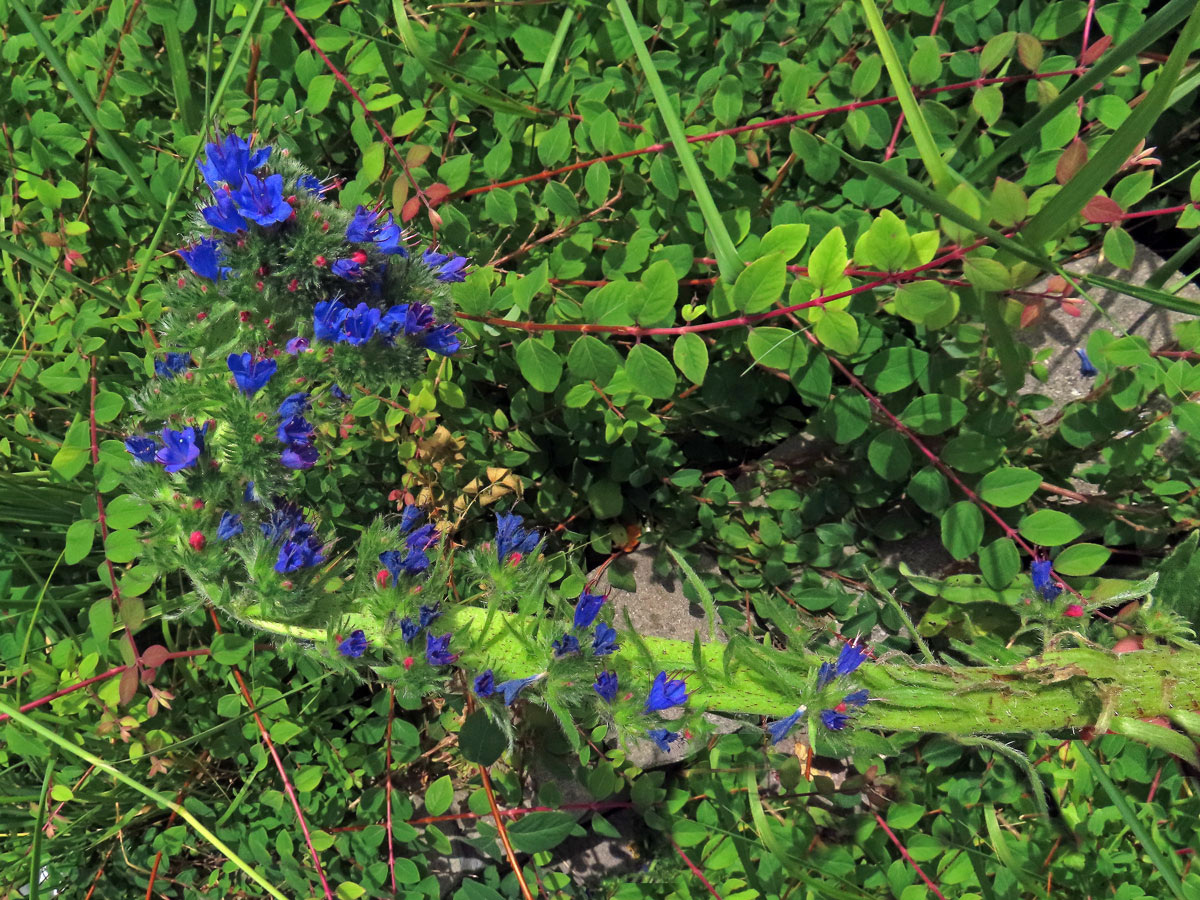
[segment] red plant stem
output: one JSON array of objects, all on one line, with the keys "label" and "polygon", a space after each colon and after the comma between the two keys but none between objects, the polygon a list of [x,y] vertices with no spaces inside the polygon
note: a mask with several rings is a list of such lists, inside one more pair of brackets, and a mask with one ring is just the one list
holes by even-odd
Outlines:
[{"label": "red plant stem", "polygon": [[[490,812],[481,814],[472,812],[450,813],[437,816],[427,816],[406,820],[406,824],[414,826],[450,821],[473,820],[498,815],[507,818],[517,818],[530,813],[569,810],[604,811],[616,809],[634,809],[634,803],[622,801],[604,801],[606,802],[568,803],[553,807],[545,806],[522,807],[507,809],[498,809],[496,813]],[[364,825],[353,825],[330,828],[329,833],[360,831],[370,826]]]},{"label": "red plant stem", "polygon": [[366,104],[341,71],[336,67],[301,23],[287,3],[281,1],[280,6],[285,13],[308,43],[311,48],[319,57],[334,76],[347,90],[363,111],[365,118],[375,126],[381,137],[399,163],[417,197],[427,208],[431,208],[427,197],[415,180],[404,157],[400,154],[391,137],[376,118],[369,110]]},{"label": "red plant stem", "polygon": [[707,890],[709,894],[718,900],[722,900],[721,896],[707,879],[704,874],[690,859],[684,851],[673,838],[667,837],[671,845],[687,866]]},{"label": "red plant stem", "polygon": [[[825,354],[829,360],[891,425],[906,438],[935,466],[967,496],[969,500],[998,524],[1007,536],[1020,546],[1032,557],[1036,558],[1037,554],[1033,547],[1024,540],[1015,529],[1011,526],[970,488],[963,483],[949,466],[935,453],[910,429],[902,422],[833,354]],[[809,332],[803,332],[809,341],[819,348],[821,343]]]},{"label": "red plant stem", "polygon": [[[319,858],[311,839],[307,823],[290,779],[287,774],[277,750],[255,706],[239,668],[235,665],[231,667],[234,675],[282,780],[286,792],[296,813],[306,843],[323,888],[327,900],[334,900],[334,896],[329,885]],[[216,631],[220,634],[222,629],[211,605],[208,610]]]},{"label": "red plant stem", "polygon": [[902,856],[912,867],[939,900],[946,900],[934,882],[930,880],[889,827],[879,813],[874,813],[875,817],[878,823],[884,830],[893,843],[899,850]]},{"label": "red plant stem", "polygon": [[[893,95],[886,97],[847,104],[800,114],[791,115],[688,137],[686,142],[693,143],[711,141],[726,135],[733,135],[785,125],[838,113],[896,102],[898,98]],[[572,171],[625,158],[659,152],[670,147],[671,143],[657,143],[645,147],[581,161],[537,174],[460,191],[451,195],[450,199],[464,198],[497,189],[548,179]],[[1054,72],[980,79],[914,92],[917,96],[927,96],[944,92],[976,88],[992,84],[1021,82],[1082,73],[1084,67]]]},{"label": "red plant stem", "polygon": [[385,793],[388,860],[393,894],[397,893],[393,839],[392,804],[391,798],[392,788],[392,748],[391,735],[394,716],[394,686],[389,688],[389,698],[388,719],[385,737],[386,749],[386,770]]},{"label": "red plant stem", "polygon": [[[1082,41],[1079,59],[1080,59],[1080,65],[1084,65],[1084,60],[1088,51],[1091,28],[1095,12],[1095,0],[1088,0],[1087,10],[1082,35]],[[1081,95],[1077,102],[1078,112],[1082,115],[1084,107],[1084,99]]]},{"label": "red plant stem", "polygon": [[[31,701],[19,707],[19,711],[23,713],[51,702],[56,699],[83,689],[93,684],[122,674],[130,666],[121,665]],[[166,655],[166,660],[204,655],[209,655],[210,649],[205,649],[173,652]],[[10,717],[6,714],[0,714],[0,722],[5,721]]]},{"label": "red plant stem", "polygon": [[521,892],[523,900],[533,900],[531,893],[508,836],[508,832],[496,801],[487,767],[479,765],[479,770],[486,795],[502,845]]},{"label": "red plant stem", "polygon": [[[94,467],[99,463],[99,454],[95,404],[97,393],[96,358],[93,354],[90,358],[89,428],[91,461]],[[107,526],[105,508],[102,493],[97,489],[94,495],[96,500],[98,520],[102,539],[102,545],[106,546],[109,532]],[[106,553],[105,561],[111,584],[111,598],[116,605],[118,614],[122,600],[118,586],[114,565]],[[125,635],[131,650],[139,679],[142,673],[142,665],[140,655],[130,627],[125,624]]]},{"label": "red plant stem", "polygon": [[1135,219],[1155,216],[1172,214],[1182,212],[1194,208],[1200,208],[1200,202],[1193,202],[1176,206],[1122,214],[1119,218],[1119,220]]}]

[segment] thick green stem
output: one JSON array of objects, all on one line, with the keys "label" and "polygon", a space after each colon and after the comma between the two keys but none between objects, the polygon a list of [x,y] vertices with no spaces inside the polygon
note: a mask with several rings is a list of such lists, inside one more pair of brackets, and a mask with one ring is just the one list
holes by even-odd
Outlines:
[{"label": "thick green stem", "polygon": [[[1041,732],[1094,725],[1120,717],[1147,718],[1200,707],[1200,652],[1188,650],[1146,650],[1118,656],[1099,650],[1073,649],[1046,653],[1015,666],[963,668],[905,663],[867,663],[855,673],[855,680],[869,690],[873,699],[856,719],[859,725],[891,731],[936,732],[961,735]],[[780,717],[795,711],[798,701],[761,674],[731,659],[728,674],[724,668],[725,646],[717,642],[700,645],[705,677],[689,680],[690,706],[714,711]],[[456,635],[455,646],[482,648],[490,658],[504,659],[509,671],[533,670],[537,663],[511,629],[514,617],[496,612],[489,620],[485,609],[457,608],[448,610],[439,624]],[[656,668],[678,673],[697,672],[691,642],[642,636]],[[325,640],[324,630],[276,623],[249,616],[246,621],[264,630],[306,640]],[[363,629],[375,645],[387,644],[375,620],[351,614],[343,627]],[[636,662],[640,656],[628,645],[621,652]],[[463,660],[468,665],[474,654],[465,650]]]}]

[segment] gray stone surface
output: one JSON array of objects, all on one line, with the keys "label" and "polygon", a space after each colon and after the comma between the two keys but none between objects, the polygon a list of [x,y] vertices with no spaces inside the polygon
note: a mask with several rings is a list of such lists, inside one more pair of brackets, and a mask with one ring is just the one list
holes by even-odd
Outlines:
[{"label": "gray stone surface", "polygon": [[[1083,300],[1081,316],[1071,317],[1053,304],[1047,304],[1046,313],[1033,325],[1016,333],[1017,340],[1034,348],[1035,354],[1049,347],[1053,351],[1047,360],[1048,380],[1044,384],[1029,373],[1022,392],[1049,395],[1055,403],[1037,415],[1044,421],[1052,417],[1067,403],[1082,398],[1092,389],[1095,380],[1081,376],[1076,348],[1085,349],[1090,332],[1099,329],[1108,330],[1119,336],[1124,332],[1141,336],[1155,349],[1174,340],[1171,325],[1189,320],[1190,316],[1164,309],[1115,291],[1088,288],[1088,295],[1097,302],[1095,307]],[[1133,268],[1129,271],[1119,269],[1097,256],[1086,257],[1064,266],[1068,272],[1094,274],[1142,286],[1163,263],[1163,259],[1143,245],[1136,245]],[[1191,283],[1178,293],[1187,299],[1200,300],[1200,291]],[[1044,291],[1050,279],[1046,277],[1029,287],[1032,292]]]}]

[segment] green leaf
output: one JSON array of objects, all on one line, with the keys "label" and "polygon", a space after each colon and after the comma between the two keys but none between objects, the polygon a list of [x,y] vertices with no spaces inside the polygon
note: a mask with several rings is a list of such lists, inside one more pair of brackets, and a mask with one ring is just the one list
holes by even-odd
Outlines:
[{"label": "green leaf", "polygon": [[815,316],[814,334],[820,342],[831,350],[845,356],[853,355],[858,348],[859,334],[857,319],[846,311],[826,307],[812,312],[820,314]]},{"label": "green leaf", "polygon": [[77,416],[64,437],[63,443],[51,462],[51,468],[67,481],[73,480],[83,469],[88,464],[90,448],[89,426],[86,420]]},{"label": "green leaf", "polygon": [[625,370],[631,384],[635,390],[644,395],[656,399],[667,399],[674,395],[677,381],[675,369],[664,355],[646,344],[638,344],[632,348],[626,361]]},{"label": "green leaf", "polygon": [[898,314],[916,324],[924,324],[927,319],[940,315],[951,300],[951,293],[947,287],[939,282],[931,281],[924,281],[900,285],[894,296],[895,309]]},{"label": "green leaf", "polygon": [[942,394],[929,394],[914,399],[904,410],[899,417],[904,424],[921,434],[929,435],[942,433],[957,424],[966,415],[966,406],[958,399]]},{"label": "green leaf", "polygon": [[912,248],[912,242],[904,222],[889,210],[884,209],[871,226],[858,240],[855,247],[855,260],[862,266],[881,269],[890,272],[896,272],[904,269]]},{"label": "green leaf", "polygon": [[149,502],[131,494],[124,494],[112,499],[106,505],[106,520],[109,527],[116,529],[123,529],[130,528],[144,521],[150,515],[151,509]]},{"label": "green leaf", "polygon": [[1106,231],[1103,241],[1103,249],[1104,257],[1116,267],[1127,270],[1132,269],[1135,255],[1135,245],[1133,239],[1125,229],[1115,225]]},{"label": "green leaf", "polygon": [[1012,276],[1007,267],[997,260],[977,255],[972,255],[965,258],[963,262],[964,274],[967,281],[975,287],[983,291],[1000,292],[1007,291],[1013,287]]},{"label": "green leaf", "polygon": [[996,540],[981,549],[978,556],[981,573],[988,586],[995,590],[1002,590],[1010,584],[1020,571],[1021,565],[1019,552],[1014,542],[1008,536]]},{"label": "green leaf", "polygon": [[220,664],[231,666],[239,664],[247,658],[253,646],[252,640],[241,635],[225,632],[215,636],[211,645],[211,658]]},{"label": "green leaf", "polygon": [[759,254],[761,258],[774,253],[782,253],[786,263],[799,254],[807,241],[810,231],[810,226],[806,224],[781,224],[772,228],[767,232],[759,246]]},{"label": "green leaf", "polygon": [[458,745],[463,757],[470,762],[480,765],[489,766],[496,762],[507,748],[507,741],[505,735],[483,710],[476,710],[467,717],[459,734]]},{"label": "green leaf", "polygon": [[673,267],[668,260],[660,259],[647,268],[641,279],[641,283],[645,289],[641,307],[635,311],[635,318],[639,324],[650,327],[669,325],[673,321],[678,297],[678,281]]},{"label": "green leaf", "polygon": [[1053,569],[1063,575],[1077,576],[1092,575],[1108,561],[1112,551],[1100,545],[1089,543],[1079,543],[1066,547],[1054,558]]},{"label": "green leaf", "polygon": [[121,412],[124,406],[124,399],[121,395],[106,391],[100,391],[96,396],[94,409],[97,424],[105,424],[115,419]]},{"label": "green leaf", "polygon": [[336,891],[338,900],[357,900],[366,894],[366,889],[355,882],[341,882]]},{"label": "green leaf", "polygon": [[747,339],[747,347],[756,361],[763,365],[790,373],[806,362],[808,357],[808,345],[799,332],[792,329],[778,327],[766,326],[752,328]]},{"label": "green leaf", "polygon": [[448,811],[453,801],[454,790],[452,781],[449,775],[445,775],[430,783],[425,792],[425,805],[427,814],[431,816],[439,816]]},{"label": "green leaf", "polygon": [[980,496],[985,502],[998,507],[1013,507],[1025,502],[1035,493],[1042,483],[1042,477],[1037,473],[1024,467],[1006,467],[992,471],[985,475],[979,484],[977,490]]},{"label": "green leaf", "polygon": [[1083,534],[1084,530],[1083,526],[1071,516],[1058,510],[1042,509],[1023,517],[1019,524],[1019,530],[1022,536],[1031,542],[1049,547],[1062,545],[1073,541]]},{"label": "green leaf", "polygon": [[140,555],[143,549],[140,537],[137,533],[129,530],[118,530],[109,532],[105,545],[105,552],[108,559],[115,563],[128,563]]},{"label": "green leaf", "polygon": [[113,612],[111,599],[107,596],[92,603],[88,610],[89,628],[92,636],[100,647],[106,647],[112,632],[115,620]]},{"label": "green leaf", "polygon": [[896,431],[884,431],[875,437],[868,447],[868,460],[873,470],[881,477],[889,481],[901,481],[906,477],[912,463],[912,454],[906,439]]},{"label": "green leaf", "polygon": [[324,111],[332,98],[332,93],[336,83],[334,76],[329,74],[321,74],[313,77],[309,82],[305,91],[304,105],[307,111],[315,115]]},{"label": "green leaf", "polygon": [[808,263],[808,276],[817,294],[829,293],[831,289],[837,287],[843,279],[848,262],[846,241],[841,227],[836,227],[827,233],[811,254]]},{"label": "green leaf", "polygon": [[1028,211],[1028,199],[1022,189],[1014,183],[1005,179],[997,177],[994,184],[989,206],[989,214],[993,220],[1004,227],[1011,227],[1024,220]]},{"label": "green leaf", "polygon": [[681,335],[676,339],[672,348],[672,353],[675,364],[687,379],[695,384],[702,384],[704,380],[709,364],[708,348],[703,339],[696,333],[686,333]]},{"label": "green leaf", "polygon": [[[87,556],[91,551],[93,544],[96,530],[95,523],[90,520],[80,520],[72,523],[67,530],[65,544],[64,561],[69,565],[75,565]],[[107,604],[108,600],[102,601]]]},{"label": "green leaf", "polygon": [[929,364],[929,355],[923,351],[906,346],[889,348],[875,353],[868,361],[863,370],[863,381],[878,394],[894,393],[909,386],[927,371]]},{"label": "green leaf", "polygon": [[508,827],[509,837],[515,849],[520,852],[533,853],[551,850],[563,841],[575,827],[575,819],[569,813],[556,811],[539,811],[526,815]]},{"label": "green leaf", "polygon": [[916,825],[924,815],[926,810],[923,806],[913,803],[901,802],[891,804],[888,809],[887,820],[889,827],[896,829],[907,829]]},{"label": "green leaf", "polygon": [[982,512],[973,502],[964,500],[952,505],[941,519],[941,531],[942,543],[950,554],[957,560],[967,559],[979,549],[983,536],[984,524]]},{"label": "green leaf", "polygon": [[562,376],[563,362],[560,356],[538,338],[532,336],[522,341],[516,348],[516,359],[522,375],[532,388],[543,393],[551,393],[557,388]]},{"label": "green leaf", "polygon": [[571,147],[571,133],[567,118],[563,117],[558,119],[556,123],[543,134],[537,148],[539,160],[544,167],[549,168],[567,158]]},{"label": "green leaf", "polygon": [[733,288],[732,298],[735,306],[742,314],[752,314],[764,311],[772,307],[783,294],[787,275],[785,257],[783,253],[772,253],[747,266],[738,276]]},{"label": "green leaf", "polygon": [[566,360],[568,368],[575,377],[596,382],[602,386],[606,385],[623,362],[616,350],[602,340],[590,335],[582,335],[574,340]]}]

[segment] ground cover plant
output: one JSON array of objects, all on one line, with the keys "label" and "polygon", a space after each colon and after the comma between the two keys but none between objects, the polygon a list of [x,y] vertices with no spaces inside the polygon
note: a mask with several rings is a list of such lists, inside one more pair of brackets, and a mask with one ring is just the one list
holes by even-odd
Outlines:
[{"label": "ground cover plant", "polygon": [[[0,420],[0,797],[0,885],[12,896],[534,897],[1193,897],[1200,694],[1196,647],[1200,304],[1186,297],[1200,223],[1194,153],[1197,4],[896,0],[892,3],[646,4],[138,2],[57,5],[10,0],[1,7],[6,93],[0,96],[4,415]],[[652,602],[634,560],[674,577],[702,615],[693,641],[645,633],[593,577]],[[1121,295],[1171,324],[1154,343],[1105,298]],[[1074,347],[1040,346],[1032,336],[1078,319],[1095,322]],[[1166,256],[1135,280],[1136,238]],[[1075,264],[1099,251],[1117,274]]]}]

